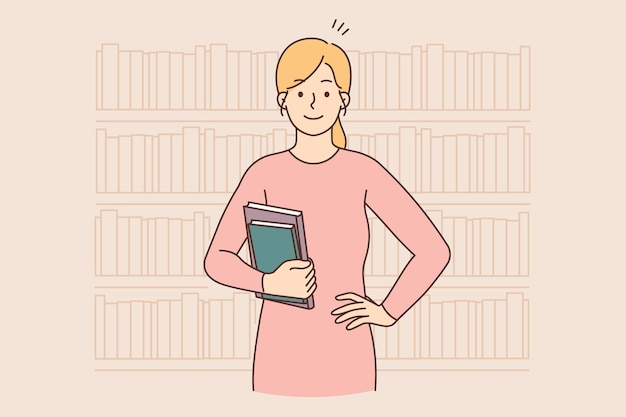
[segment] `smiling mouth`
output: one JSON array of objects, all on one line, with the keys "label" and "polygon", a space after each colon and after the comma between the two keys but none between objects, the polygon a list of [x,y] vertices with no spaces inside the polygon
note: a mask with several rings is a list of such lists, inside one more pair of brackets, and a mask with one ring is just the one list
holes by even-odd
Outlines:
[{"label": "smiling mouth", "polygon": [[310,120],[317,120],[322,118],[324,116],[322,115],[318,116],[320,117],[309,117],[305,115],[304,116],[304,117]]}]

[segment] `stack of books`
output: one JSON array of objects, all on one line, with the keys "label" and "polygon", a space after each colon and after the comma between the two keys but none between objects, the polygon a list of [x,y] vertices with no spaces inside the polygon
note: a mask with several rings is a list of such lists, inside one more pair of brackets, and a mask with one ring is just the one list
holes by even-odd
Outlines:
[{"label": "stack of books", "polygon": [[[301,211],[250,202],[244,206],[244,210],[251,264],[256,269],[265,273],[272,273],[284,262],[290,260],[308,260],[303,215]],[[314,306],[313,294],[306,299],[261,293],[256,293],[256,297],[312,310]]]}]

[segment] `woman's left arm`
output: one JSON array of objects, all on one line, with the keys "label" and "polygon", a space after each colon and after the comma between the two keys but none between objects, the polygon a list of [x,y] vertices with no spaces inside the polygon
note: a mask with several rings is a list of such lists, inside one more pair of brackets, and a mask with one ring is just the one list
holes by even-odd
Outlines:
[{"label": "woman's left arm", "polygon": [[[342,314],[336,319],[338,323],[353,318],[358,318],[348,325],[350,329],[365,323],[371,323],[386,326],[393,324],[420,299],[440,275],[450,261],[450,249],[437,229],[419,205],[400,183],[377,161],[368,157],[366,173],[365,172],[366,186],[365,203],[402,243],[412,253],[412,257],[397,279],[384,301],[377,305],[354,294],[341,294],[336,299],[349,299],[355,302],[335,310],[332,314]],[[385,317],[385,312],[389,317]]]}]

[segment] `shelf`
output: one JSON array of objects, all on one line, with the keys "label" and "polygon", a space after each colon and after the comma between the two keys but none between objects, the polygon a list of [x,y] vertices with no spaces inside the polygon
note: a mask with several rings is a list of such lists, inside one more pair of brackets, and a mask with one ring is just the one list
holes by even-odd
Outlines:
[{"label": "shelf", "polygon": [[[252,359],[95,359],[95,371],[252,371]],[[377,371],[529,371],[529,359],[490,358],[486,359],[444,359],[377,359]]]},{"label": "shelf", "polygon": [[[94,278],[94,289],[147,289],[151,288],[166,289],[222,289],[236,291],[240,290],[229,288],[217,283],[205,276],[98,276]],[[506,276],[498,277],[466,276],[461,277],[449,276],[441,276],[436,282],[432,289],[461,288],[499,288],[504,289],[511,288],[526,289],[530,287],[530,276]],[[390,289],[396,281],[397,276],[366,276],[365,281],[366,288],[375,288]]]},{"label": "shelf", "polygon": [[[286,115],[281,117],[279,109],[272,110],[96,110],[96,124],[125,123],[140,123],[145,122],[165,124],[170,123],[229,123],[233,122],[242,123],[267,123],[278,124],[282,123],[286,126],[291,127]],[[503,122],[530,123],[530,110],[375,110],[371,110],[348,110],[345,116],[341,116],[342,122],[349,123],[380,122],[411,122],[434,123],[442,122],[477,123],[499,123]],[[268,126],[275,129],[281,126]]]},{"label": "shelf", "polygon": [[[96,193],[96,206],[119,205],[117,206],[130,205],[225,205],[230,200],[232,193],[228,192],[223,193],[208,192],[204,193]],[[487,205],[491,206],[502,205],[513,205],[526,206],[530,205],[530,193],[458,193],[443,192],[439,193],[411,193],[414,199],[422,205]]]},{"label": "shelf", "polygon": [[252,359],[95,359],[95,370],[100,371],[202,371],[252,371]]},{"label": "shelf", "polygon": [[377,369],[383,371],[529,371],[529,359],[490,358],[478,359],[446,359],[448,358],[436,359],[431,358],[427,359],[377,359]]}]

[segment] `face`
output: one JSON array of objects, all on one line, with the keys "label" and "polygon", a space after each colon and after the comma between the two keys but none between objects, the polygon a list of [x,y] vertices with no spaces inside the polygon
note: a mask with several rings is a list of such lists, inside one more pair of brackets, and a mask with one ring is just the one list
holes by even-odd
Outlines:
[{"label": "face", "polygon": [[335,81],[332,70],[327,64],[323,63],[318,68],[308,79],[278,96],[278,101],[287,111],[291,123],[300,131],[312,136],[319,135],[329,130],[337,120],[340,110],[347,105],[348,97],[347,93],[341,93]]}]

